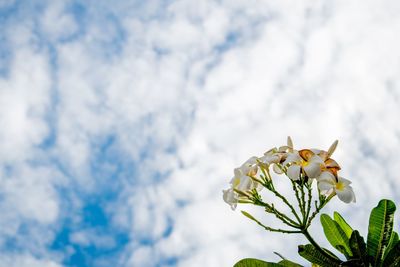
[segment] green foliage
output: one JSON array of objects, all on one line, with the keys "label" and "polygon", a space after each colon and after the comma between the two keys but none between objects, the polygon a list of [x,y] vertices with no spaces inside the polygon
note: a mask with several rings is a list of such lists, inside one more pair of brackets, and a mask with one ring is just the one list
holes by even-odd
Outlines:
[{"label": "green foliage", "polygon": [[367,253],[366,244],[363,238],[356,229],[355,231],[352,232],[349,242],[350,247],[353,255],[351,259],[353,263],[357,261],[359,265],[356,266],[368,266],[368,257]]},{"label": "green foliage", "polygon": [[[350,248],[349,242],[349,238],[346,234],[346,233],[342,228],[336,221],[332,219],[326,214],[322,214],[320,218],[326,238],[334,248],[335,248],[346,256],[346,258],[350,258],[352,256],[352,252]],[[340,222],[343,224],[344,220]],[[347,229],[347,222],[345,226]]]},{"label": "green foliage", "polygon": [[[396,208],[395,204],[391,200],[382,199],[376,207],[372,209],[369,220],[367,243],[357,230],[353,230],[352,228],[339,213],[335,212],[332,218],[326,214],[321,215],[320,220],[326,237],[330,244],[339,251],[346,257],[347,261],[342,261],[331,252],[319,246],[313,239],[309,239],[312,244],[302,245],[298,246],[298,252],[302,257],[311,262],[313,267],[333,267],[337,266],[350,267],[395,267],[400,266],[400,244],[399,235],[393,231],[394,215]],[[272,266],[297,267],[302,266],[298,264],[285,259],[277,263],[272,263],[254,259],[245,259],[238,262],[234,267],[268,267]],[[258,222],[255,218],[248,213],[244,212],[243,214],[254,221]],[[307,228],[300,231],[307,237],[310,238]]]},{"label": "green foliage", "polygon": [[382,263],[381,266],[388,267],[393,267],[400,266],[400,243],[398,240],[397,242],[387,254]]},{"label": "green foliage", "polygon": [[300,265],[291,261],[285,259],[279,262],[280,266],[291,267],[302,267],[302,265]]},{"label": "green foliage", "polygon": [[261,260],[249,258],[245,259],[243,259],[238,262],[233,266],[236,267],[303,267],[300,265],[285,259],[277,263],[267,262]]},{"label": "green foliage", "polygon": [[385,250],[384,254],[384,258],[386,257],[389,251],[391,251],[392,248],[396,245],[399,240],[399,238],[398,234],[394,231],[393,231],[387,247]]},{"label": "green foliage", "polygon": [[304,258],[314,264],[317,264],[321,266],[338,266],[340,265],[340,261],[335,261],[327,257],[323,254],[311,244],[306,244],[308,245],[300,245],[298,248],[298,253]]},{"label": "green foliage", "polygon": [[385,248],[388,246],[392,233],[393,228],[394,214],[396,207],[394,203],[389,200],[384,199],[379,202],[378,206],[373,209],[370,216],[369,223],[367,243],[367,251],[372,260],[372,266],[380,266],[384,253]]},{"label": "green foliage", "polygon": [[334,217],[335,222],[337,222],[340,227],[345,233],[349,240],[352,234],[353,230],[350,226],[339,213],[335,211],[333,219]]}]

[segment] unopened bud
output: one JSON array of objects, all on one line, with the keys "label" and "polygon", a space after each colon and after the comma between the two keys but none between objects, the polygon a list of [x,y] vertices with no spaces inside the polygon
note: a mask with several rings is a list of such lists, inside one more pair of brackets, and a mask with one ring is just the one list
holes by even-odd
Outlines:
[{"label": "unopened bud", "polygon": [[290,136],[288,136],[287,139],[287,146],[289,147],[289,151],[292,152],[293,150],[293,144],[292,140]]},{"label": "unopened bud", "polygon": [[330,147],[328,151],[328,157],[330,157],[334,152],[338,144],[338,140],[335,140]]}]

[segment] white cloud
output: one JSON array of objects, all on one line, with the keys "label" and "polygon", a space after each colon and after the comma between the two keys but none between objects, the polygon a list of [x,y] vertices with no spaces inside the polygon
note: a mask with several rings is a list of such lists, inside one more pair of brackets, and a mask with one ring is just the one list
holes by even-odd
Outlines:
[{"label": "white cloud", "polygon": [[45,120],[45,115],[48,109],[50,98],[50,81],[48,64],[46,55],[32,51],[29,47],[25,47],[16,51],[11,68],[9,79],[0,79],[0,122],[3,128],[0,134],[0,142],[2,146],[0,153],[0,157],[3,162],[10,162],[25,159],[31,156],[35,145],[39,145],[44,140],[48,134],[48,129]]},{"label": "white cloud", "polygon": [[52,41],[57,41],[65,39],[70,37],[78,30],[78,26],[73,17],[72,14],[68,14],[66,11],[66,7],[67,1],[54,1],[50,6],[49,4],[41,17],[40,23],[45,35],[44,36]]},{"label": "white cloud", "polygon": [[[174,214],[174,229],[171,235],[157,243],[155,247],[165,257],[177,255],[185,259],[177,263],[182,266],[213,265],[230,266],[236,257],[224,250],[227,244],[232,252],[237,252],[236,259],[250,255],[273,258],[272,250],[288,250],[282,246],[282,238],[268,232],[259,240],[260,244],[269,244],[272,237],[274,247],[256,253],[243,250],[240,242],[246,242],[247,238],[241,235],[237,243],[230,242],[229,234],[234,228],[238,233],[258,231],[256,225],[250,230],[246,220],[237,214],[229,221],[233,227],[219,227],[218,222],[228,220],[217,216],[225,213],[224,209],[228,210],[215,195],[219,193],[215,188],[223,188],[222,179],[228,183],[232,168],[254,154],[260,154],[271,146],[280,145],[288,134],[294,136],[295,143],[302,146],[328,147],[336,137],[341,140],[337,155],[338,160],[344,165],[343,175],[353,180],[359,202],[351,207],[335,202],[327,212],[331,212],[334,207],[349,216],[349,221],[365,233],[369,210],[383,197],[398,198],[398,194],[391,189],[399,163],[394,162],[389,166],[381,164],[391,157],[391,150],[399,145],[398,127],[391,121],[395,118],[389,115],[398,112],[393,95],[396,89],[386,88],[388,75],[398,67],[384,65],[398,54],[392,35],[378,34],[382,37],[378,42],[375,35],[366,35],[367,41],[353,36],[369,30],[369,18],[365,19],[366,11],[358,11],[359,26],[354,33],[341,28],[339,36],[336,29],[349,24],[353,20],[351,7],[343,13],[334,7],[315,7],[298,6],[290,17],[287,7],[283,4],[270,11],[280,14],[276,20],[266,21],[257,39],[245,46],[234,48],[225,54],[210,72],[205,73],[206,80],[202,93],[196,100],[196,114],[188,136],[179,143],[178,154],[182,162],[182,167],[176,169],[160,187],[164,188],[179,201],[187,200],[185,207],[168,208],[167,214]],[[376,150],[367,160],[362,148],[366,146],[366,141]],[[377,54],[378,48],[371,45],[376,42],[391,45]],[[398,26],[381,24],[378,30],[389,28],[391,33]],[[375,190],[377,177],[386,177],[379,180],[382,185],[381,190]],[[298,259],[295,244],[288,255]],[[315,23],[321,20],[325,23],[316,27]],[[356,214],[349,213],[356,206]],[[376,12],[385,7],[380,4]],[[218,259],[218,254],[227,257]],[[398,80],[392,75],[390,80]],[[320,237],[320,229],[315,229]]]},{"label": "white cloud", "polygon": [[29,255],[24,254],[22,255],[13,255],[9,256],[9,255],[5,256],[3,255],[0,260],[0,266],[3,267],[61,267],[61,265],[60,265],[55,262],[47,260],[39,259],[33,257]]},{"label": "white cloud", "polygon": [[[334,139],[341,139],[336,156],[343,168],[342,174],[353,181],[359,203],[348,206],[336,202],[326,211],[340,210],[348,216],[351,223],[365,232],[368,212],[383,197],[399,199],[399,193],[394,187],[400,165],[396,159],[396,149],[399,145],[399,128],[396,115],[399,111],[398,47],[400,40],[395,34],[400,26],[395,10],[399,8],[396,2],[388,1],[384,3],[364,2],[362,6],[336,1],[322,4],[286,1],[273,2],[247,1],[176,1],[165,5],[155,2],[144,4],[140,15],[134,15],[135,5],[99,3],[98,8],[88,7],[87,33],[59,44],[58,40],[70,38],[80,27],[62,2],[51,3],[44,11],[40,24],[56,55],[55,66],[51,65],[48,51],[41,47],[32,22],[27,20],[8,32],[8,40],[14,47],[9,76],[0,79],[0,146],[2,209],[1,230],[2,240],[18,233],[21,224],[33,221],[39,225],[31,235],[44,259],[37,259],[27,254],[5,256],[1,266],[15,259],[16,266],[55,265],[52,254],[45,252],[55,233],[50,225],[58,223],[57,219],[80,216],[64,208],[81,209],[84,203],[78,194],[72,203],[57,194],[56,186],[89,194],[100,191],[101,178],[93,176],[91,164],[95,161],[101,142],[110,135],[116,138],[113,148],[124,163],[134,162],[133,170],[126,170],[112,181],[122,186],[116,203],[107,203],[107,211],[113,214],[113,223],[127,230],[131,239],[119,261],[122,266],[155,266],[158,262],[176,258],[178,266],[230,266],[238,259],[251,256],[278,260],[272,252],[277,251],[298,260],[296,244],[305,241],[299,237],[289,237],[265,232],[223,203],[220,191],[227,186],[234,167],[253,155],[259,155],[271,147],[281,145],[288,134],[292,135],[296,145],[327,148]],[[92,243],[101,248],[116,240],[86,227],[70,235],[70,241],[85,247]],[[54,145],[44,151],[39,146],[51,132],[55,133]],[[103,19],[104,7],[119,19],[115,24]],[[37,233],[49,231],[48,239],[41,241]],[[258,217],[263,218],[263,212],[250,208]],[[8,164],[15,171],[8,175]],[[114,50],[108,51],[110,43],[115,45]],[[285,245],[290,238],[291,248]],[[30,163],[39,160],[39,166]],[[376,190],[377,179],[381,189]]]},{"label": "white cloud", "polygon": [[116,246],[116,241],[110,236],[105,234],[98,230],[93,229],[89,229],[87,230],[78,230],[78,231],[71,234],[69,238],[72,243],[80,245],[84,247],[88,247],[88,246],[92,245],[98,248],[106,249],[108,248],[112,248]]}]

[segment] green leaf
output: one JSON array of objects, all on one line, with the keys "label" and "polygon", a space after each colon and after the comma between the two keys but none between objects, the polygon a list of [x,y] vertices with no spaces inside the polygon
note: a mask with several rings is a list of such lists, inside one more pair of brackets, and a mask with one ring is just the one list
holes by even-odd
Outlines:
[{"label": "green leaf", "polygon": [[293,262],[286,259],[282,260],[281,261],[277,263],[267,262],[260,260],[251,258],[247,258],[241,260],[234,265],[234,267],[303,267],[303,266]]},{"label": "green leaf", "polygon": [[377,207],[373,208],[370,215],[368,232],[367,245],[367,250],[368,254],[371,258],[373,266],[379,266],[382,260],[383,254],[386,247],[389,243],[393,228],[394,214],[396,207],[394,203],[389,200],[384,199],[379,202]]},{"label": "green leaf", "polygon": [[283,266],[278,263],[273,263],[267,262],[260,260],[251,258],[247,258],[241,260],[234,265],[234,267],[279,267]]},{"label": "green leaf", "polygon": [[352,260],[353,259],[358,259],[360,263],[364,263],[364,266],[368,266],[368,258],[365,241],[364,240],[357,230],[354,230],[352,234],[349,241],[350,247],[353,254]]},{"label": "green leaf", "polygon": [[281,266],[288,267],[302,267],[302,265],[300,265],[294,262],[290,261],[286,259],[285,259],[279,262],[280,267]]},{"label": "green leaf", "polygon": [[383,259],[385,259],[387,255],[396,244],[399,240],[399,238],[398,234],[394,231],[393,231],[390,238],[388,245],[385,250],[384,253]]},{"label": "green leaf", "polygon": [[348,239],[350,239],[351,235],[353,231],[353,230],[350,226],[338,212],[334,212],[334,216],[333,216],[335,221],[337,222],[340,227],[345,233]]},{"label": "green leaf", "polygon": [[336,261],[332,260],[324,255],[312,245],[310,244],[306,244],[308,245],[302,245],[298,246],[298,253],[304,258],[314,264],[317,264],[321,266],[328,266],[332,267],[339,266],[341,261]]},{"label": "green leaf", "polygon": [[258,222],[252,215],[245,211],[241,211],[242,214],[252,220]]},{"label": "green leaf", "polygon": [[349,245],[349,239],[346,234],[344,230],[340,227],[338,223],[332,219],[326,214],[322,214],[320,218],[321,223],[326,237],[332,246],[342,253],[348,258],[352,256],[352,252]]},{"label": "green leaf", "polygon": [[394,247],[389,251],[382,264],[382,266],[389,267],[396,267],[400,265],[400,241],[398,241]]}]

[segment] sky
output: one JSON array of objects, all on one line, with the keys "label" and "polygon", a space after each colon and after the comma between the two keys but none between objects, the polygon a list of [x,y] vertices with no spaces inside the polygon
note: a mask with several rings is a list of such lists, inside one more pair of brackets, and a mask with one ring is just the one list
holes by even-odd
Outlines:
[{"label": "sky", "polygon": [[[357,200],[355,204],[346,204],[334,199],[324,212],[338,211],[366,237],[369,212],[384,197],[399,203],[400,143],[400,36],[400,2],[392,0],[329,1],[185,0],[112,1],[100,0],[43,1],[0,0],[0,267],[103,267],[231,266],[241,258],[254,257],[272,261],[279,261],[274,251],[301,263],[306,264],[297,254],[297,245],[306,243],[303,237],[266,232],[241,214],[240,209],[251,212],[264,222],[273,224],[274,219],[253,207],[241,206],[234,212],[222,199],[222,190],[228,187],[234,169],[252,156],[260,156],[270,148],[285,144],[287,135],[291,136],[297,148],[313,147],[327,149],[334,140],[340,140],[334,157],[342,167],[341,175],[352,181]],[[317,222],[311,227],[318,242],[329,247]],[[400,220],[396,214],[396,230]]]}]

